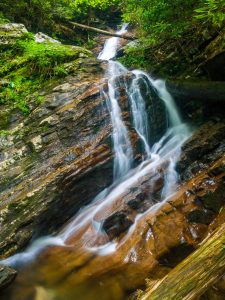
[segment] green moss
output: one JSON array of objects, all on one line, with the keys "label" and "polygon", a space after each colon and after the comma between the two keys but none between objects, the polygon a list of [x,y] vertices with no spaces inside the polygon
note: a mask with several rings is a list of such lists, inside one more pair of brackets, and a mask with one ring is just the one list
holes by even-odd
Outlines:
[{"label": "green moss", "polygon": [[0,130],[3,130],[7,129],[7,128],[9,124],[10,117],[10,113],[6,110],[2,110],[1,112],[0,110]]},{"label": "green moss", "polygon": [[27,116],[30,112],[30,103],[38,105],[44,101],[44,97],[39,96],[39,91],[46,87],[51,82],[57,79],[67,76],[70,72],[67,68],[68,63],[79,60],[81,56],[86,57],[92,56],[91,52],[80,47],[75,47],[67,45],[63,45],[58,43],[38,43],[34,41],[33,35],[29,33],[18,39],[11,45],[7,46],[7,49],[0,49],[0,77],[9,82],[7,85],[1,86],[0,84],[0,105],[3,104],[11,108],[11,109],[18,108]]},{"label": "green moss", "polygon": [[41,132],[44,133],[48,131],[49,129],[49,124],[43,124],[41,127]]},{"label": "green moss", "polygon": [[7,130],[0,130],[0,137],[6,136],[10,134],[11,133]]}]

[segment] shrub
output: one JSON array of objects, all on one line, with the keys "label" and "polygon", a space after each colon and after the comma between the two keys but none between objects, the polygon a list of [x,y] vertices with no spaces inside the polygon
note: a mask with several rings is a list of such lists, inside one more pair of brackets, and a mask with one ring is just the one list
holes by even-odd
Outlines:
[{"label": "shrub", "polygon": [[205,4],[199,8],[195,10],[196,14],[195,18],[205,22],[213,24],[213,26],[220,28],[224,23],[225,21],[225,0],[207,0],[203,3]]}]

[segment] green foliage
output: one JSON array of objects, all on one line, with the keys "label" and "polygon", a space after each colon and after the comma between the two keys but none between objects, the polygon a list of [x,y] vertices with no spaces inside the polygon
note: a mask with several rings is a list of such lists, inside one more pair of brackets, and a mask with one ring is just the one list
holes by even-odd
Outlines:
[{"label": "green foliage", "polygon": [[67,18],[72,17],[73,13],[73,5],[74,1],[72,0],[21,0],[16,1],[12,0],[1,0],[0,5],[0,11],[2,11],[7,18],[13,21],[18,22],[24,23],[28,28],[32,28],[38,31],[46,27],[51,27],[54,23],[54,19],[59,17],[62,18]]},{"label": "green foliage", "polygon": [[128,68],[145,68],[147,63],[147,62],[144,49],[138,44],[138,45],[131,47],[127,48],[126,51],[126,55],[118,59],[123,64]]},{"label": "green foliage", "polygon": [[202,26],[202,21],[210,25],[211,24],[217,28],[222,27],[225,21],[225,0],[196,0],[198,1],[190,0],[144,0],[140,1],[132,0],[125,0],[122,5],[123,14],[124,20],[133,23],[139,30],[139,34],[144,38],[143,42],[152,45],[156,44],[162,41],[166,38],[178,39],[188,30],[198,25],[200,20]]},{"label": "green foliage", "polygon": [[211,23],[216,27],[220,27],[224,24],[225,18],[225,0],[206,0],[203,5],[199,8],[195,9],[196,14],[197,13],[195,17],[200,20],[204,22]]},{"label": "green foliage", "polygon": [[12,21],[23,23],[28,28],[36,32],[38,31],[53,32],[57,30],[56,24],[61,20],[66,20],[71,19],[85,21],[91,17],[91,10],[99,11],[104,10],[109,7],[114,5],[120,1],[118,0],[28,0],[16,0],[18,1],[10,0],[0,0],[0,9],[6,17]]},{"label": "green foliage", "polygon": [[202,1],[186,0],[144,0],[140,1],[132,0],[126,0],[123,5],[124,15],[123,13],[124,20],[132,23],[136,25],[139,29],[139,33],[144,37],[149,40],[149,44],[155,44],[159,42],[163,39],[168,37],[173,38],[179,38],[185,30],[189,28],[191,24],[190,19],[191,21],[193,13],[194,6]]},{"label": "green foliage", "polygon": [[77,11],[81,13],[88,12],[90,8],[91,9],[96,8],[100,10],[104,10],[109,7],[119,3],[121,1],[117,0],[74,0],[73,3],[73,8]]},{"label": "green foliage", "polygon": [[9,22],[9,20],[8,19],[4,17],[3,13],[0,11],[0,24],[10,23]]},{"label": "green foliage", "polygon": [[195,55],[199,55],[202,47],[222,28],[225,23],[225,0],[144,0],[140,1],[132,0],[125,0],[121,5],[124,21],[128,22],[134,25],[139,42],[137,45],[129,46],[126,52],[126,56],[120,60],[129,67],[140,67],[153,72],[161,76],[179,76],[187,71]]}]

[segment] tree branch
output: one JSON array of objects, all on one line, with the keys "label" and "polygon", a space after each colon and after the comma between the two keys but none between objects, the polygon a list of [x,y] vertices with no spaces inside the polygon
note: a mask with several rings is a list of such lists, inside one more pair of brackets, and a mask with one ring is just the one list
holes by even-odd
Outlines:
[{"label": "tree branch", "polygon": [[84,30],[91,31],[104,35],[117,37],[129,40],[135,40],[135,37],[130,36],[125,34],[119,34],[103,30],[93,27],[70,21],[71,22],[67,22],[70,24],[74,26],[75,27],[76,27],[80,28]]}]

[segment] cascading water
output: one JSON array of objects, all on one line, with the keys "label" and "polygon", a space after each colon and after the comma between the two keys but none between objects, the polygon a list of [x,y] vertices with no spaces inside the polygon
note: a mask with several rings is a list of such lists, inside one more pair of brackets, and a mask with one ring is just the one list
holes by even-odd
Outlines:
[{"label": "cascading water", "polygon": [[[112,136],[114,148],[114,180],[113,185],[103,191],[93,200],[91,204],[83,208],[73,219],[69,224],[62,229],[56,237],[46,237],[38,240],[34,243],[24,252],[13,256],[0,263],[14,265],[26,264],[36,257],[42,250],[48,246],[53,245],[64,247],[76,246],[77,240],[77,247],[86,251],[93,252],[97,255],[104,256],[115,252],[127,241],[135,229],[135,225],[144,215],[148,214],[152,207],[143,213],[136,216],[135,221],[122,240],[110,242],[105,236],[102,226],[102,216],[112,214],[114,205],[119,206],[124,196],[134,184],[138,184],[139,180],[145,176],[156,173],[158,167],[164,164],[164,186],[161,192],[161,202],[175,192],[177,185],[178,175],[175,169],[176,162],[179,157],[181,151],[181,147],[185,140],[190,136],[190,132],[185,124],[182,124],[181,120],[173,99],[166,89],[164,80],[154,80],[147,74],[141,71],[137,70],[130,72],[123,66],[119,63],[111,60],[115,55],[119,44],[119,38],[111,38],[106,41],[103,51],[100,53],[98,58],[102,60],[108,60],[108,85],[107,89],[102,89],[102,95],[106,100],[110,115],[113,129]],[[149,144],[149,135],[151,135],[151,128],[149,128],[145,100],[141,92],[140,81],[145,85],[148,90],[150,88],[156,91],[166,107],[168,115],[168,128],[160,140],[153,145]],[[118,91],[118,86],[125,89],[131,112],[132,126],[143,146],[144,152],[144,158],[136,168],[133,168],[135,158],[127,124],[123,119],[123,113],[120,104],[120,95]],[[118,33],[122,34],[126,32],[127,25],[124,25]],[[130,82],[127,81],[127,74],[129,74]]]},{"label": "cascading water", "polygon": [[[118,37],[114,37],[112,38],[106,40],[106,41],[103,49],[98,56],[98,59],[103,60],[109,60],[115,57],[117,50],[119,46],[120,39]],[[121,29],[121,30],[118,31],[117,34],[125,34],[127,31],[128,24],[124,24]]]},{"label": "cascading water", "polygon": [[[128,131],[122,119],[121,109],[119,105],[118,100],[116,89],[117,85],[117,77],[124,71],[120,66],[116,67],[116,63],[112,62],[113,63],[109,63],[109,70],[110,78],[108,81],[108,94],[103,91],[103,94],[107,102],[112,122],[113,130],[113,140],[115,157],[114,160],[114,180],[118,179],[125,175],[130,169],[132,165],[133,159],[133,153],[131,143],[129,137]],[[103,57],[104,57],[104,52],[102,53]]]},{"label": "cascading water", "polygon": [[133,80],[130,89],[127,90],[131,103],[131,107],[133,120],[135,129],[138,134],[144,145],[144,148],[148,158],[150,158],[151,154],[149,143],[149,128],[148,124],[147,115],[145,104],[145,100],[143,98],[141,94],[139,82],[139,79],[142,77],[138,74],[135,74],[135,72],[132,73],[136,75]]}]

